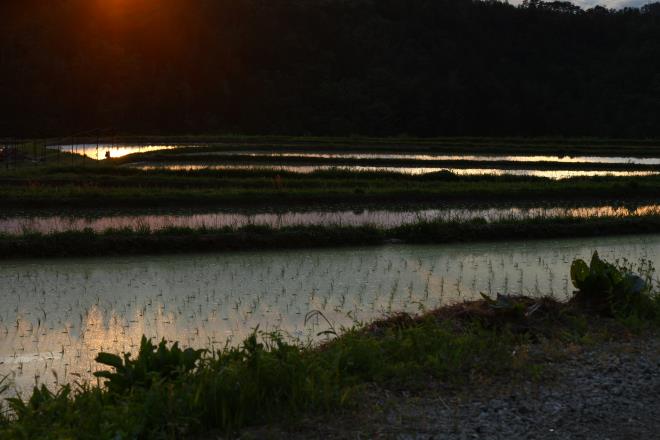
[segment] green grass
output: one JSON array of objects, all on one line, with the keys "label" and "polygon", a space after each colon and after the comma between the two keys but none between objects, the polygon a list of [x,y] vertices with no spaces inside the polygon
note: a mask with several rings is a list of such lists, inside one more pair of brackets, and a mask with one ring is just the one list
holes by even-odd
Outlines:
[{"label": "green grass", "polygon": [[408,203],[440,203],[448,201],[593,200],[611,199],[632,200],[656,198],[660,187],[660,176],[634,177],[598,177],[569,179],[558,181],[542,178],[514,176],[459,176],[446,172],[415,176],[384,172],[352,172],[336,170],[320,171],[307,175],[269,170],[194,171],[146,171],[95,164],[95,166],[55,166],[26,168],[0,173],[0,207],[8,208],[89,207],[208,206],[248,206],[252,207],[303,206],[314,204],[380,203],[385,204]]},{"label": "green grass", "polygon": [[152,231],[146,228],[110,230],[98,233],[91,230],[62,232],[45,234],[27,232],[21,235],[0,235],[0,258],[81,256],[233,251],[238,250],[352,246],[361,245],[380,245],[392,240],[420,244],[431,244],[455,242],[540,239],[652,233],[660,231],[660,215],[644,216],[588,218],[543,218],[523,220],[504,220],[490,223],[480,220],[466,222],[454,221],[428,221],[386,229],[370,226],[295,226],[279,228],[250,225],[234,229],[229,227],[214,229],[169,228]]}]

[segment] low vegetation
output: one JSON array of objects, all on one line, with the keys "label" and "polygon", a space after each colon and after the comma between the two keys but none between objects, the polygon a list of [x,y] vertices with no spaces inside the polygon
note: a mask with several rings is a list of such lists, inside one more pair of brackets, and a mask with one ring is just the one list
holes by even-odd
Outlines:
[{"label": "low vegetation", "polygon": [[643,216],[578,218],[570,217],[545,217],[517,220],[501,220],[488,223],[482,219],[466,221],[423,221],[391,228],[382,228],[375,226],[301,226],[276,227],[255,225],[242,226],[238,228],[226,227],[216,229],[172,227],[152,231],[147,227],[109,229],[101,233],[91,230],[56,232],[48,234],[29,232],[19,235],[0,235],[0,258],[151,254],[158,253],[249,250],[254,249],[328,247],[400,243],[431,244],[457,242],[580,237],[611,235],[655,233],[660,229],[660,215]]},{"label": "low vegetation", "polygon": [[251,207],[306,206],[310,204],[383,203],[389,204],[422,202],[439,203],[450,201],[498,201],[545,200],[549,201],[618,199],[623,201],[656,198],[660,187],[660,176],[610,177],[582,177],[556,181],[545,178],[518,176],[459,176],[446,171],[416,176],[387,172],[356,172],[337,170],[318,171],[310,174],[302,174],[272,170],[207,170],[193,171],[143,170],[94,164],[89,166],[50,166],[15,169],[0,174],[0,207],[7,208],[90,207],[161,207],[168,206],[185,207],[196,206]]},{"label": "low vegetation", "polygon": [[496,168],[506,170],[547,170],[600,171],[639,171],[656,172],[660,171],[660,165],[653,165],[629,163],[560,162],[548,160],[540,160],[525,162],[504,159],[496,162],[476,159],[432,159],[424,160],[411,158],[358,158],[336,157],[312,157],[303,155],[297,156],[276,156],[235,153],[219,155],[199,153],[192,154],[177,150],[129,155],[116,160],[116,162],[130,164],[151,164],[200,165],[204,166],[219,165],[284,166],[350,167],[375,167],[379,168],[394,167],[430,168],[471,169],[482,169],[486,174],[488,169]]},{"label": "low vegetation", "polygon": [[[142,137],[128,136],[110,139],[119,142],[133,142],[145,144],[164,143],[177,143],[191,145],[199,145],[201,150],[207,152],[230,151],[254,151],[267,152],[290,151],[313,152],[343,152],[460,154],[501,155],[615,156],[656,157],[660,156],[660,142],[656,139],[625,139],[582,137],[472,137],[468,136],[454,137],[415,137],[407,136],[383,137],[351,136],[347,137],[327,136],[295,136],[199,135],[197,136],[152,136]],[[97,140],[90,137],[87,141],[92,143]]]},{"label": "low vegetation", "polygon": [[[374,383],[384,387],[415,387],[438,381],[456,385],[474,383],[502,375],[523,376],[542,381],[543,365],[526,355],[528,347],[545,343],[572,344],[653,330],[660,324],[660,297],[654,285],[654,268],[645,262],[634,272],[627,262],[616,265],[603,261],[595,253],[589,266],[580,260],[573,262],[571,277],[577,292],[567,303],[550,299],[499,295],[426,312],[416,316],[396,314],[370,324],[337,330],[330,326],[323,334],[328,338],[318,346],[288,340],[279,333],[262,333],[257,330],[240,345],[215,351],[180,349],[177,344],[169,346],[163,341],[157,345],[144,337],[137,357],[100,353],[96,360],[112,369],[97,373],[106,385],[71,384],[52,391],[43,386],[34,389],[31,395],[8,399],[0,419],[0,437],[10,439],[72,438],[90,439],[145,438],[183,438],[211,431],[231,437],[243,427],[343,407],[349,409],[366,385]],[[307,317],[322,316],[319,312],[311,312]]]}]

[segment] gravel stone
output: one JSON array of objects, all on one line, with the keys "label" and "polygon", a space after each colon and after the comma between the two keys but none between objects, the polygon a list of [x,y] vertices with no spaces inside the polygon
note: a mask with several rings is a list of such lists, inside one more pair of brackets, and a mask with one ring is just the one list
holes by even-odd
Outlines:
[{"label": "gravel stone", "polygon": [[548,380],[510,384],[503,382],[473,389],[469,388],[450,395],[436,391],[428,391],[413,397],[375,391],[355,413],[302,421],[293,428],[267,427],[245,433],[244,438],[301,439],[391,439],[401,440],[524,439],[551,440],[586,439],[635,440],[660,439],[660,338],[653,336],[622,342],[609,342],[575,353],[571,352],[563,361],[552,363]]}]

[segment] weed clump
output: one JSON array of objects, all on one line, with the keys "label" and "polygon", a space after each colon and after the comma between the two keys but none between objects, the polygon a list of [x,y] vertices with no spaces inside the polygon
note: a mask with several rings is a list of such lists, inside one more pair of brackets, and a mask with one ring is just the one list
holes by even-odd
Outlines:
[{"label": "weed clump", "polygon": [[652,294],[652,275],[655,269],[647,262],[641,266],[641,275],[632,272],[631,266],[617,265],[601,260],[598,253],[594,252],[589,265],[581,259],[573,260],[570,273],[572,283],[577,290],[574,294],[572,301],[589,311],[608,316],[626,317],[633,315],[648,319],[658,319],[657,297]]},{"label": "weed clump", "polygon": [[138,357],[133,360],[130,353],[124,354],[123,359],[115,354],[102,352],[97,355],[96,362],[114,368],[115,372],[106,371],[94,372],[95,377],[107,379],[106,384],[108,391],[119,394],[129,392],[137,387],[144,388],[150,388],[154,383],[174,380],[194,370],[206,350],[202,349],[195,350],[191,348],[181,350],[176,342],[168,348],[164,339],[156,346],[143,335],[141,342]]}]

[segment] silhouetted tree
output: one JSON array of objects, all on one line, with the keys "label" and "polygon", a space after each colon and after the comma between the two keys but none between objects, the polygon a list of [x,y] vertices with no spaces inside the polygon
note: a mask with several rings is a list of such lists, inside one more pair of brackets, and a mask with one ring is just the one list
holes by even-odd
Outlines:
[{"label": "silhouetted tree", "polygon": [[585,11],[566,1],[527,0],[519,7],[495,1],[447,0],[135,0],[124,2],[101,0],[8,0],[0,2],[0,135],[25,136],[63,134],[96,127],[111,127],[124,132],[227,132],[398,135],[577,135],[641,137],[660,136],[660,3],[620,10],[597,7]]}]

